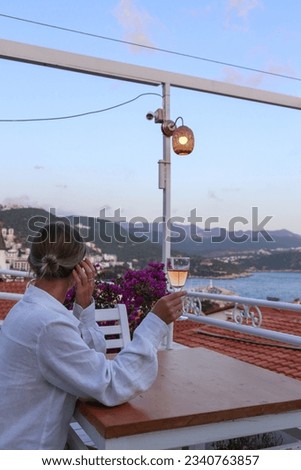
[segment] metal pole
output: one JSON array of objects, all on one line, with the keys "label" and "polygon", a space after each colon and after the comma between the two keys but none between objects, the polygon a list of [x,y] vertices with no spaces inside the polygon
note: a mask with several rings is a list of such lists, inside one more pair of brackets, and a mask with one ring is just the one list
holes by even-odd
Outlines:
[{"label": "metal pole", "polygon": [[[164,184],[162,185],[163,191],[163,229],[162,252],[162,261],[166,267],[167,263],[167,259],[171,254],[170,231],[171,203],[171,151],[170,138],[163,135],[163,159],[161,167],[161,171],[164,170]],[[170,83],[163,83],[162,86],[163,101],[162,105],[163,109],[163,120],[170,120]],[[166,340],[166,349],[172,349],[173,335],[173,324],[170,324],[168,334]]]},{"label": "metal pole", "polygon": [[[170,234],[169,223],[171,215],[171,171],[170,142],[170,138],[163,135],[163,158],[162,167],[161,167],[164,172],[163,202],[163,230],[162,253],[162,262],[166,265],[166,261],[169,256],[171,251],[170,244]],[[162,105],[163,109],[163,120],[170,120],[170,86],[167,82],[162,84],[163,101]]]}]

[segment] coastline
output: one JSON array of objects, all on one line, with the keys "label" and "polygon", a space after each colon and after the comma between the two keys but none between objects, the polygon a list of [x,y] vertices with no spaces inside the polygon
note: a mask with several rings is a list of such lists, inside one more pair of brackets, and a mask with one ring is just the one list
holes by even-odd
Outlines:
[{"label": "coastline", "polygon": [[295,270],[277,271],[254,271],[233,276],[205,277],[194,276],[189,278],[190,282],[186,287],[192,290],[199,289],[204,290],[210,288],[225,289],[232,292],[239,296],[260,299],[278,299],[283,302],[295,302],[301,298],[301,270]]},{"label": "coastline", "polygon": [[212,279],[212,281],[217,280],[222,280],[243,278],[252,276],[255,272],[250,273],[246,272],[242,272],[244,273],[236,274],[230,274],[215,276],[189,276],[189,279]]},{"label": "coastline", "polygon": [[246,271],[238,274],[238,273],[229,274],[221,275],[217,275],[217,276],[213,274],[212,276],[189,276],[189,279],[206,279],[219,280],[236,279],[249,277],[255,274],[266,273],[301,273],[301,270],[288,270],[283,269],[279,270],[262,270]]}]

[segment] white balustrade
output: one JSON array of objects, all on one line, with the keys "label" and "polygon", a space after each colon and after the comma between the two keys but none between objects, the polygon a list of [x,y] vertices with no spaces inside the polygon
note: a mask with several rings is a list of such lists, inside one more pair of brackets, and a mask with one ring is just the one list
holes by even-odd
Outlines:
[{"label": "white balustrade", "polygon": [[[301,313],[301,305],[292,303],[276,301],[271,301],[260,299],[218,294],[203,292],[188,291],[186,300],[184,302],[184,309],[183,314],[186,318],[195,322],[207,324],[218,327],[251,335],[291,344],[301,346],[301,337],[299,336],[260,328],[262,317],[260,307],[265,307]],[[206,299],[225,302],[233,306],[232,314],[234,322],[219,319],[207,316],[202,313],[201,302]],[[244,319],[246,322],[251,319],[252,326],[242,325]],[[282,320],[285,322],[285,315]],[[242,306],[241,310],[238,306]]]}]

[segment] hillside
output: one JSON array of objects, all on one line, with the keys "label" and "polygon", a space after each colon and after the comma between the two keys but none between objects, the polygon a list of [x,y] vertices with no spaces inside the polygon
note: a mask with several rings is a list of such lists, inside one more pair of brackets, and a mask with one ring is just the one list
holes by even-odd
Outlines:
[{"label": "hillside", "polygon": [[197,228],[185,227],[187,236],[182,240],[172,243],[173,250],[186,253],[190,256],[209,256],[211,257],[220,256],[232,253],[255,252],[262,250],[291,249],[301,247],[301,235],[295,234],[286,230],[282,230],[270,231],[266,233],[247,231],[228,232],[222,228],[217,228],[207,231]]},{"label": "hillside", "polygon": [[[270,231],[266,234],[255,232],[227,232],[223,229],[215,228],[210,231],[206,231],[198,227],[192,226],[175,227],[171,234],[172,254],[183,254],[198,258],[219,258],[223,256],[253,254],[253,266],[259,269],[264,269],[268,266],[278,265],[281,258],[293,270],[300,263],[293,261],[300,257],[296,255],[290,257],[276,256],[276,251],[288,251],[301,247],[301,236],[285,230]],[[147,226],[145,228],[131,225],[122,225],[106,220],[83,216],[71,216],[67,217],[73,225],[77,226],[86,241],[92,241],[105,253],[116,254],[120,261],[129,261],[135,259],[145,263],[150,260],[160,260],[162,251],[162,232],[156,227]],[[43,209],[35,208],[16,208],[7,210],[0,210],[0,222],[4,227],[13,228],[18,241],[22,242],[23,246],[28,245],[27,240],[28,235],[33,235],[39,225],[48,220],[50,214]],[[266,252],[273,252],[274,256],[269,259],[262,255]],[[52,215],[51,220],[58,220],[63,219]],[[245,262],[250,268],[250,262]]]},{"label": "hillside", "polygon": [[[161,247],[159,243],[154,244],[147,241],[143,243],[134,243],[129,237],[127,232],[118,224],[104,220],[83,216],[71,216],[67,217],[74,226],[78,226],[81,234],[87,242],[94,242],[97,247],[101,248],[104,253],[112,254],[116,254],[119,260],[124,261],[135,259],[139,259],[145,263],[150,260],[161,260]],[[13,228],[16,236],[16,241],[21,242],[24,247],[28,245],[27,238],[29,235],[33,236],[39,226],[49,220],[49,215],[52,221],[65,219],[61,217],[57,217],[42,209],[38,208],[15,208],[7,210],[0,210],[0,223],[4,227]]]}]

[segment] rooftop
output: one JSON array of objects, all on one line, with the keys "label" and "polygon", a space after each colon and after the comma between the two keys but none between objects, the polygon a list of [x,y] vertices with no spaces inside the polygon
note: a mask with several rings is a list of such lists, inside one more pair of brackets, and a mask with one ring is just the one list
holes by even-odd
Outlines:
[{"label": "rooftop", "polygon": [[[27,280],[13,281],[7,282],[3,281],[3,283],[0,279],[0,292],[4,292],[15,293],[23,294],[25,291],[27,283]],[[6,300],[0,299],[0,320],[3,320],[6,316],[9,311],[16,302],[17,301],[11,300]]]},{"label": "rooftop", "polygon": [[[248,335],[243,333],[228,330],[210,325],[206,325],[187,320],[175,322],[174,329],[174,340],[177,342],[189,347],[203,347],[232,357],[275,372],[281,373],[293,378],[301,380],[301,348],[291,345]],[[262,308],[261,309],[263,316],[262,328],[301,336],[301,314],[280,309]]]}]

